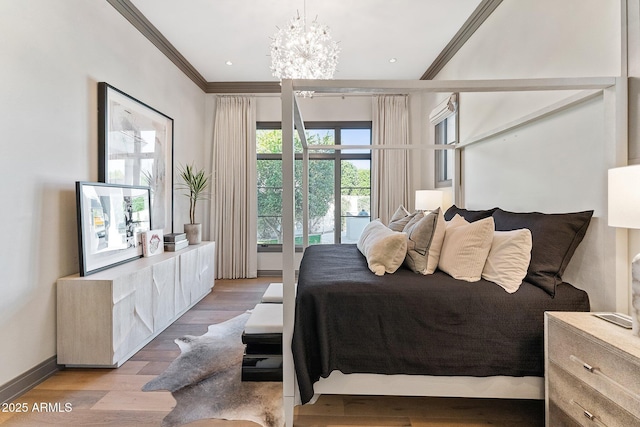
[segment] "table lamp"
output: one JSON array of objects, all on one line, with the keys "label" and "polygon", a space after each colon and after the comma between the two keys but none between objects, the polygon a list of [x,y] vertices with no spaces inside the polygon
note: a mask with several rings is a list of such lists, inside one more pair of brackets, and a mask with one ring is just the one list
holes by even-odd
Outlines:
[{"label": "table lamp", "polygon": [[443,192],[438,190],[417,190],[415,193],[415,210],[431,211],[438,208],[442,208],[443,202]]},{"label": "table lamp", "polygon": [[[640,165],[626,166],[608,170],[608,225],[614,227],[640,229]],[[640,253],[632,260],[632,306],[631,308],[632,326],[633,335],[640,336]]]}]

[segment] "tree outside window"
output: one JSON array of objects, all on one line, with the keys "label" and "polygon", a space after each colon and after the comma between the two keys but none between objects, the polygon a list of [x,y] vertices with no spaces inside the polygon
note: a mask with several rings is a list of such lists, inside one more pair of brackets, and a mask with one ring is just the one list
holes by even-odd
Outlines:
[{"label": "tree outside window", "polygon": [[[364,149],[351,153],[328,149],[310,153],[309,170],[309,232],[311,244],[351,241],[354,228],[346,229],[350,224],[349,217],[360,215],[360,220],[369,220],[370,200],[370,149]],[[257,130],[257,156],[258,242],[260,246],[278,245],[282,244],[282,141],[279,123],[260,123]],[[308,124],[307,139],[309,144],[325,145],[352,144],[347,140],[353,140],[340,124],[329,126],[323,124],[314,129],[312,124]],[[295,142],[295,224],[296,244],[302,244],[302,151],[301,144],[296,135]],[[356,125],[356,129],[360,134],[359,140],[370,144],[370,123]]]}]

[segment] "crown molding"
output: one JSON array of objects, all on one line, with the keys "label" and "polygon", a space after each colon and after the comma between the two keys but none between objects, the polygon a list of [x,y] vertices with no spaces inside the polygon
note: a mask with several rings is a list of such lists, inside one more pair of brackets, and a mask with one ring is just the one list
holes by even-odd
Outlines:
[{"label": "crown molding", "polygon": [[467,41],[473,34],[478,29],[497,7],[501,4],[502,0],[483,0],[478,6],[456,34],[421,77],[420,80],[431,80],[440,72],[449,61]]},{"label": "crown molding", "polygon": [[111,5],[150,41],[188,77],[199,87],[206,92],[208,83],[205,79],[160,32],[129,0],[106,0]]},{"label": "crown molding", "polygon": [[[107,0],[113,7],[164,54],[189,78],[206,93],[228,94],[233,93],[281,93],[281,87],[279,82],[208,82],[136,7],[128,0]],[[483,0],[478,6],[456,34],[430,66],[420,79],[425,80],[432,80],[499,5],[503,0]]]},{"label": "crown molding", "polygon": [[281,93],[281,87],[280,83],[276,81],[272,82],[249,82],[241,81],[239,82],[208,82],[205,91],[207,93],[223,94],[238,93]]}]

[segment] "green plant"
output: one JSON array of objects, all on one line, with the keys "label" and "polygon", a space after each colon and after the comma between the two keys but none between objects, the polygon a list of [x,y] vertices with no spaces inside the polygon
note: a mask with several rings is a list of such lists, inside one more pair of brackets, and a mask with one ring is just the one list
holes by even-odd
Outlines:
[{"label": "green plant", "polygon": [[186,190],[185,195],[189,197],[190,201],[189,214],[190,223],[195,225],[195,213],[197,200],[206,199],[206,195],[205,191],[209,184],[209,177],[203,169],[196,169],[194,165],[188,165],[179,167],[179,175],[183,182],[179,186],[180,189]]}]

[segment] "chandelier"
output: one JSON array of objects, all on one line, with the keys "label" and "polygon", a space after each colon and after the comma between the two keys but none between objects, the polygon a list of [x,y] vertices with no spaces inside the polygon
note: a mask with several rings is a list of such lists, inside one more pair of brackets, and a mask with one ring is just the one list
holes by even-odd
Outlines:
[{"label": "chandelier", "polygon": [[[332,40],[328,26],[317,23],[317,18],[307,26],[306,11],[301,18],[299,14],[288,23],[287,27],[278,30],[272,40],[271,47],[271,69],[273,76],[282,79],[332,79],[337,65],[339,50],[338,43]],[[302,93],[302,95],[308,96],[312,93]]]}]

